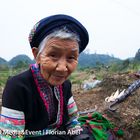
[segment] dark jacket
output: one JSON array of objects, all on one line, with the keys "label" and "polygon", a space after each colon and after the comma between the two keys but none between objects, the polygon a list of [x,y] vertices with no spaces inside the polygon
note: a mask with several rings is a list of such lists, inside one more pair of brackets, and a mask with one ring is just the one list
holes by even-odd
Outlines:
[{"label": "dark jacket", "polygon": [[[49,124],[48,119],[48,114],[46,110],[45,106],[39,94],[35,83],[33,78],[31,70],[30,69],[26,71],[13,77],[9,78],[6,84],[6,87],[5,87],[2,99],[2,106],[5,107],[16,110],[21,111],[23,111],[25,115],[25,130],[34,131],[38,131],[47,128],[48,124]],[[60,130],[65,130],[65,124],[68,122],[69,118],[68,114],[67,105],[69,99],[72,95],[71,90],[71,84],[69,80],[68,80],[64,82],[62,86],[63,88],[63,100],[64,104],[63,109],[64,110],[63,115],[63,122],[61,128],[60,126]],[[37,139],[39,140],[43,140],[38,137]],[[33,138],[28,138],[31,139]]]}]

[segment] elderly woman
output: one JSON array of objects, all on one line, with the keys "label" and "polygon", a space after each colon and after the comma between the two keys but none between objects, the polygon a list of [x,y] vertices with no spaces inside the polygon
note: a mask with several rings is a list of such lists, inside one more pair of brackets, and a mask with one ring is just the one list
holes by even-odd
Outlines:
[{"label": "elderly woman", "polygon": [[[87,31],[83,25],[73,17],[66,15],[55,15],[48,17],[41,20],[33,27],[29,36],[29,40],[30,44],[36,63],[30,65],[30,69],[11,78],[7,82],[4,91],[2,99],[2,109],[0,123],[1,135],[1,139],[5,140],[20,139],[48,140],[73,139],[77,138],[82,139],[82,137],[77,137],[78,135],[82,135],[83,130],[77,120],[77,108],[71,92],[71,84],[69,80],[67,80],[70,75],[76,68],[78,62],[78,58],[79,54],[85,49],[87,45],[89,40]],[[84,137],[88,136],[83,135]]]}]

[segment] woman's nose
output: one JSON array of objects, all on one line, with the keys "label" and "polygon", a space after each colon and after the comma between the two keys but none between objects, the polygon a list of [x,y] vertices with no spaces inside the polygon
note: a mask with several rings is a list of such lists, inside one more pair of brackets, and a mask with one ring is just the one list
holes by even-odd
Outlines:
[{"label": "woman's nose", "polygon": [[68,71],[67,62],[64,60],[62,60],[58,62],[57,65],[56,70],[59,71],[64,71],[62,72]]}]

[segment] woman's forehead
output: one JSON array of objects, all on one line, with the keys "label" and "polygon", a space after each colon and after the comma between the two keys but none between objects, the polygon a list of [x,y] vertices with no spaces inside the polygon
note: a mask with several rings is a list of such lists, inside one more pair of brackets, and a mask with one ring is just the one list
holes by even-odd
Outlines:
[{"label": "woman's forehead", "polygon": [[44,49],[50,49],[61,50],[65,49],[75,51],[79,50],[79,45],[77,41],[71,40],[53,38],[51,39],[50,39],[47,41]]}]

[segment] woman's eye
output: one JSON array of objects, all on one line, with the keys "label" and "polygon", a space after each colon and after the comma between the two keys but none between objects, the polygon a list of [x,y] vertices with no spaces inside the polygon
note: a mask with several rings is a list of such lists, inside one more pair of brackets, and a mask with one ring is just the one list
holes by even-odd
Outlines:
[{"label": "woman's eye", "polygon": [[68,60],[76,60],[76,57],[75,56],[72,56],[68,57]]},{"label": "woman's eye", "polygon": [[49,57],[53,60],[58,60],[59,59],[59,55],[55,54],[57,53],[54,54],[55,53],[49,55]]},{"label": "woman's eye", "polygon": [[49,55],[52,57],[53,57],[57,56],[54,54]]},{"label": "woman's eye", "polygon": [[54,58],[58,56],[54,53],[50,54],[49,56]]},{"label": "woman's eye", "polygon": [[68,58],[70,59],[74,59],[76,57],[72,56],[70,57]]}]

